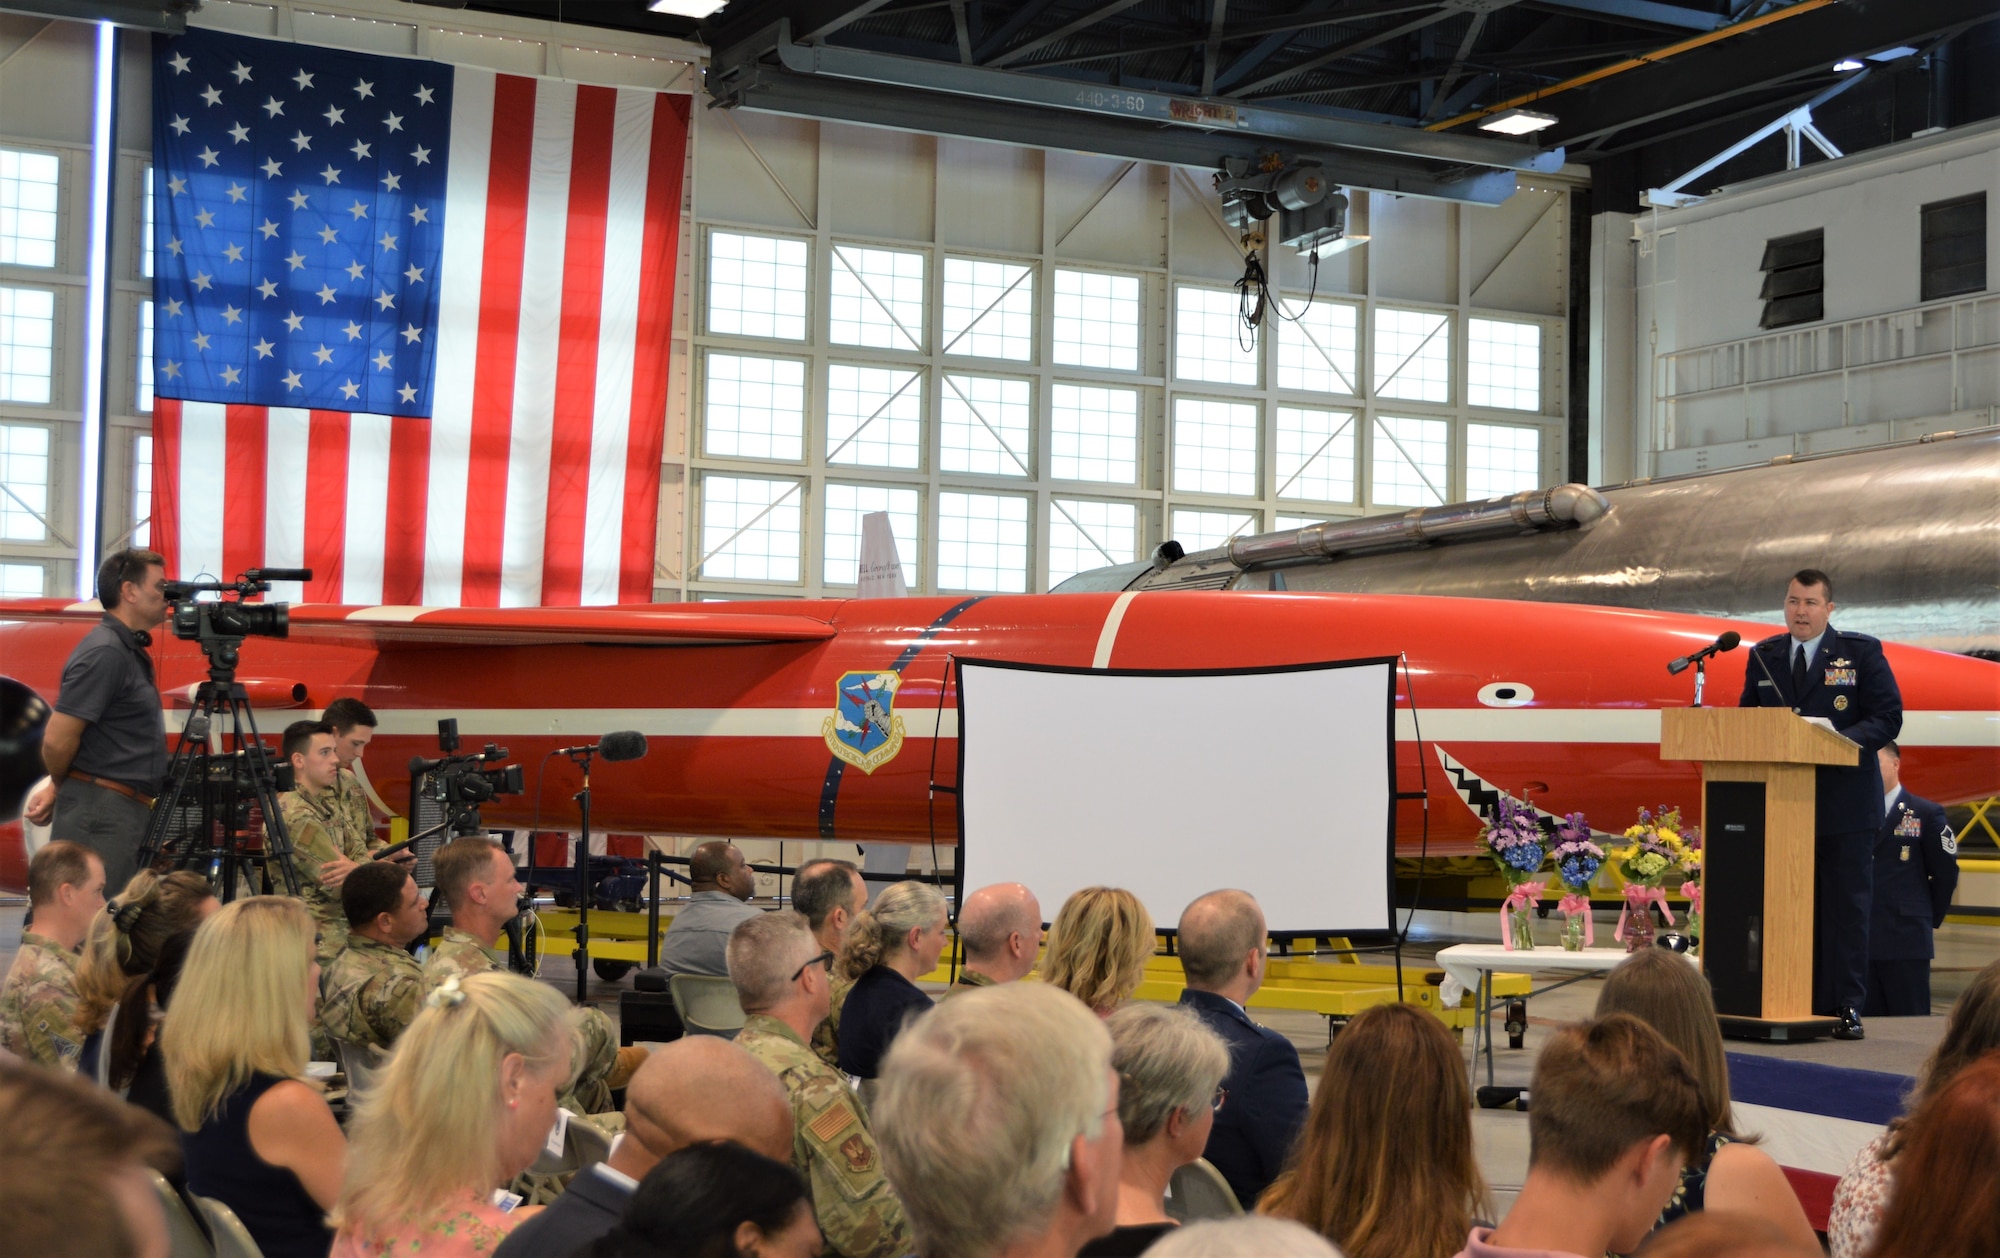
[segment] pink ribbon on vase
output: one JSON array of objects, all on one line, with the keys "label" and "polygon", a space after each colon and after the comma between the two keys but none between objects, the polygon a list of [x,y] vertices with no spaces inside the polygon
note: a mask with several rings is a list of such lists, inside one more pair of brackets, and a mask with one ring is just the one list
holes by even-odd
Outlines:
[{"label": "pink ribbon on vase", "polygon": [[1667,903],[1664,890],[1658,887],[1639,884],[1628,884],[1624,890],[1626,905],[1621,911],[1619,920],[1614,930],[1614,939],[1623,942],[1626,938],[1628,915],[1635,910],[1644,912],[1647,904],[1657,904],[1668,925],[1674,925],[1674,918]]},{"label": "pink ribbon on vase", "polygon": [[1684,884],[1682,890],[1687,895],[1689,902],[1687,912],[1691,916],[1702,912],[1703,891],[1702,883],[1691,880]]},{"label": "pink ribbon on vase", "polygon": [[1568,918],[1582,917],[1584,943],[1586,947],[1594,945],[1594,931],[1589,898],[1585,895],[1573,891],[1563,896],[1558,905],[1558,910]]},{"label": "pink ribbon on vase", "polygon": [[[1528,911],[1538,904],[1546,885],[1546,881],[1529,881],[1515,884],[1502,904],[1503,922],[1506,914],[1515,911]],[[1503,950],[1514,951],[1512,922],[1506,922],[1506,927],[1503,931]]]}]

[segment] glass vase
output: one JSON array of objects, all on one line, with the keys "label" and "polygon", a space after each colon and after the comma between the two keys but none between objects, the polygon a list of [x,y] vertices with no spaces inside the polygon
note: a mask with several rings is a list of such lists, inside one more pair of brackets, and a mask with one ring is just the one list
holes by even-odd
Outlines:
[{"label": "glass vase", "polygon": [[1572,913],[1567,915],[1561,942],[1564,949],[1573,952],[1582,951],[1585,947],[1585,917],[1583,913]]},{"label": "glass vase", "polygon": [[1534,909],[1525,906],[1514,908],[1502,908],[1503,929],[1507,931],[1514,950],[1526,951],[1535,949],[1533,926],[1535,918]]},{"label": "glass vase", "polygon": [[1656,927],[1653,903],[1647,902],[1628,909],[1626,914],[1624,940],[1627,953],[1634,953],[1653,946],[1655,941]]}]

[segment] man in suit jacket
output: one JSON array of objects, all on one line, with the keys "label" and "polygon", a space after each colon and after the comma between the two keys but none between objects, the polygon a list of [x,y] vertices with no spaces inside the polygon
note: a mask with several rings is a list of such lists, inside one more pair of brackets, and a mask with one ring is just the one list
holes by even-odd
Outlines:
[{"label": "man in suit jacket", "polygon": [[1903,709],[1899,689],[1877,638],[1835,630],[1828,624],[1834,608],[1832,581],[1822,570],[1803,569],[1792,577],[1784,604],[1788,632],[1756,644],[1739,706],[1787,707],[1844,735],[1861,746],[1854,765],[1819,766],[1816,783],[1816,845],[1814,1011],[1841,1019],[1835,1038],[1863,1039],[1860,1010],[1866,1002],[1875,835],[1883,820],[1882,785],[1877,752],[1900,733]]},{"label": "man in suit jacket", "polygon": [[718,1036],[694,1035],[672,1042],[655,1051],[626,1086],[625,1132],[616,1139],[607,1160],[577,1172],[566,1191],[538,1215],[522,1222],[495,1252],[495,1258],[566,1258],[617,1225],[642,1177],[669,1154],[692,1145],[731,1140],[781,1162],[790,1159],[793,1138],[792,1108],[776,1078],[744,1050]]},{"label": "man in suit jacket", "polygon": [[1885,815],[1874,850],[1874,895],[1870,931],[1870,961],[1866,1013],[1870,1016],[1927,1016],[1931,1013],[1930,970],[1934,954],[1933,931],[1945,921],[1958,878],[1955,836],[1940,805],[1912,795],[1900,785],[1900,748],[1892,741],[1879,752],[1885,795]]},{"label": "man in suit jacket", "polygon": [[1255,899],[1246,892],[1225,889],[1199,897],[1185,909],[1178,923],[1178,946],[1187,985],[1180,999],[1230,1046],[1231,1065],[1222,1085],[1225,1093],[1203,1155],[1220,1171],[1247,1210],[1278,1175],[1309,1108],[1307,1087],[1297,1050],[1285,1036],[1252,1022],[1243,1005],[1263,982],[1267,941],[1265,919]]}]

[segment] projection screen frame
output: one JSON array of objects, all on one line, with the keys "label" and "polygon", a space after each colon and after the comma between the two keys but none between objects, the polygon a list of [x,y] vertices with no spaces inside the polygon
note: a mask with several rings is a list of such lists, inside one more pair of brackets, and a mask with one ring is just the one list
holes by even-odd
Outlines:
[{"label": "projection screen frame", "polygon": [[[1218,677],[1299,673],[1382,665],[1387,668],[1385,761],[1387,793],[1385,819],[1383,880],[1386,926],[1269,930],[1267,935],[1278,940],[1386,933],[1397,936],[1395,893],[1396,832],[1399,783],[1397,764],[1396,710],[1398,671],[1403,663],[1401,656],[1371,656],[1263,666],[1200,668],[1119,668],[1064,665],[953,654],[947,661],[947,677],[955,666],[960,684],[951,687],[958,720],[955,781],[947,788],[932,778],[932,790],[946,789],[954,798],[960,852],[954,861],[952,923],[955,930],[958,910],[966,895],[964,850],[967,842],[964,787],[967,738],[963,684],[965,665],[1045,673],[1143,677]],[[1175,926],[1155,922],[1157,931],[1169,935],[1178,934]]]}]

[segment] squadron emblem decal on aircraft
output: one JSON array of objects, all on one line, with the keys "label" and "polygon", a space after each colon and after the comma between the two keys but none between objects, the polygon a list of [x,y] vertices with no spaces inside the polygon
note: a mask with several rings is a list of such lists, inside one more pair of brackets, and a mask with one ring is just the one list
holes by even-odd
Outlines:
[{"label": "squadron emblem decal on aircraft", "polygon": [[837,684],[838,697],[835,712],[825,720],[821,730],[827,746],[835,757],[869,774],[898,755],[906,738],[903,719],[893,713],[894,698],[902,680],[896,672],[845,672]]}]

